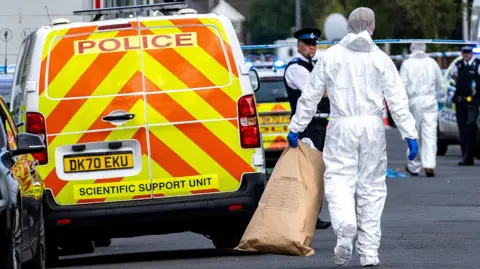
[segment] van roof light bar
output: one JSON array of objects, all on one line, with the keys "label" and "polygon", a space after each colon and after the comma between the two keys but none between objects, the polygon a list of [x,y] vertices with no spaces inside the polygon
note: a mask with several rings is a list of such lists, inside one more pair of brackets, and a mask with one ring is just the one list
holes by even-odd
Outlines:
[{"label": "van roof light bar", "polygon": [[125,6],[106,8],[94,9],[82,10],[78,10],[73,12],[74,15],[79,15],[83,16],[88,15],[94,15],[95,17],[92,21],[98,21],[102,16],[110,14],[130,13],[146,11],[150,11],[171,12],[176,12],[180,10],[188,7],[188,3],[184,0],[179,0],[172,2],[167,2],[155,4],[140,5],[132,6]]}]

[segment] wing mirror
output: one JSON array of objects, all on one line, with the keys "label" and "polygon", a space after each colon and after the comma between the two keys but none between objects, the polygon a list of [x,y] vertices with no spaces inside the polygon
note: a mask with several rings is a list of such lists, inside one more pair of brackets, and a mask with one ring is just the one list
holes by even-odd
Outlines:
[{"label": "wing mirror", "polygon": [[17,137],[17,149],[10,151],[10,156],[12,157],[20,155],[29,154],[39,152],[45,149],[46,148],[45,144],[43,140],[40,136],[34,134],[26,133],[19,133]]},{"label": "wing mirror", "polygon": [[259,90],[260,86],[260,81],[258,73],[255,69],[251,69],[249,72],[250,79],[253,91],[255,92]]}]

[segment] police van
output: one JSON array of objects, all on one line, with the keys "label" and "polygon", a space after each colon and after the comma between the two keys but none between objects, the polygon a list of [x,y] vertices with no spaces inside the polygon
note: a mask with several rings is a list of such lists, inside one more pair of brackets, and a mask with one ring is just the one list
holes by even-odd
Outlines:
[{"label": "police van", "polygon": [[[217,248],[231,248],[237,245],[257,205],[265,186],[265,164],[254,93],[259,84],[258,75],[246,65],[235,31],[227,17],[213,14],[198,14],[183,1],[172,3],[78,11],[74,14],[96,16],[91,22],[70,22],[64,19],[57,20],[30,33],[21,46],[15,75],[10,108],[21,131],[37,134],[44,138],[48,149],[35,155],[39,171],[45,182],[45,220],[47,244],[47,261],[53,265],[60,254],[74,254],[94,252],[94,242],[105,242],[111,238],[190,231],[208,236]],[[156,11],[161,15],[100,20],[106,14],[134,13],[141,11]]]}]

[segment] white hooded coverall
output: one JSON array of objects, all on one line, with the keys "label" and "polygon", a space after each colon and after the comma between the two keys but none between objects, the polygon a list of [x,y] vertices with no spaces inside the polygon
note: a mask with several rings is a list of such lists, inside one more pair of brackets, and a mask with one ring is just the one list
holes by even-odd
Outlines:
[{"label": "white hooded coverall", "polygon": [[[386,197],[386,173],[387,163],[385,129],[382,119],[384,97],[385,98],[403,139],[417,139],[415,121],[408,107],[408,100],[398,72],[393,62],[372,40],[364,19],[358,20],[363,31],[352,31],[349,17],[349,34],[342,39],[340,43],[329,48],[317,63],[310,77],[308,85],[299,99],[296,112],[289,126],[290,131],[298,133],[305,129],[315,114],[317,105],[326,89],[331,105],[330,121],[327,130],[323,155],[326,167],[324,178],[325,184],[325,192],[333,229],[337,237],[337,245],[335,249],[336,259],[339,251],[348,252],[351,257],[353,241],[358,229],[357,251],[362,265],[377,265],[381,233],[380,223]],[[350,16],[359,15],[355,10]],[[351,258],[345,258],[344,264]],[[355,196],[357,204],[355,211]]]},{"label": "white hooded coverall", "polygon": [[[438,102],[437,98],[444,98],[443,83],[443,78],[441,70],[436,61],[428,56],[425,52],[426,48],[425,44],[419,43],[415,43],[411,45],[412,53],[409,58],[403,62],[400,71],[400,75],[406,90],[409,101],[410,110],[414,117],[416,122],[416,128],[420,134],[419,141],[419,156],[412,161],[408,161],[408,169],[413,173],[419,173],[422,167],[425,168],[435,169],[436,165],[437,139]],[[410,153],[407,149],[407,155]]]}]

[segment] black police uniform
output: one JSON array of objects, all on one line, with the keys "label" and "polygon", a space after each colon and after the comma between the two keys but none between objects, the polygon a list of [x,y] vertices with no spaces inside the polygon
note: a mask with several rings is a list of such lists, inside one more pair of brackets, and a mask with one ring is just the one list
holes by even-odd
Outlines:
[{"label": "black police uniform", "polygon": [[[463,59],[456,62],[456,66],[458,70],[458,76],[456,80],[456,90],[452,99],[455,104],[456,110],[456,117],[460,135],[463,160],[459,165],[473,165],[476,147],[477,125],[477,119],[479,115],[480,95],[480,76],[478,73],[478,69],[480,65],[480,59],[474,59],[471,65],[467,65]],[[472,82],[476,81],[476,86],[475,90],[472,90]]]},{"label": "black police uniform", "polygon": [[[327,119],[314,118],[303,132],[299,135],[299,139],[306,137],[310,138],[314,144],[315,147],[321,151],[323,150],[326,132],[326,127],[328,123]],[[316,42],[321,34],[320,30],[313,28],[307,28],[297,31],[294,35],[294,37],[300,40],[305,40],[305,42]],[[291,116],[295,115],[298,100],[302,94],[300,90],[291,88],[287,83],[285,75],[284,74],[283,80],[286,87],[290,105],[291,105]],[[314,67],[315,63],[314,61],[308,62],[299,58],[295,58],[290,61],[285,70],[285,74],[290,66],[297,64],[307,69],[311,73]],[[319,110],[323,113],[330,113],[330,106],[328,98],[323,98],[318,107],[317,111]],[[318,217],[316,227],[318,229],[325,229],[331,226],[331,222],[322,220]]]},{"label": "black police uniform", "polygon": [[[305,131],[300,134],[299,139],[306,137],[310,138],[318,150],[323,151],[326,133],[326,129],[328,124],[328,120],[321,118],[313,118],[307,127]],[[291,109],[292,118],[296,111],[297,102],[301,95],[301,91],[296,89],[291,88],[287,83],[285,75],[283,79],[287,92]],[[302,67],[306,69],[311,73],[315,65],[316,61],[308,62],[303,60],[299,58],[295,58],[290,61],[285,70],[285,72],[292,65],[297,64]],[[317,107],[317,113],[330,113],[330,103],[328,97],[323,97],[321,101]]]}]

